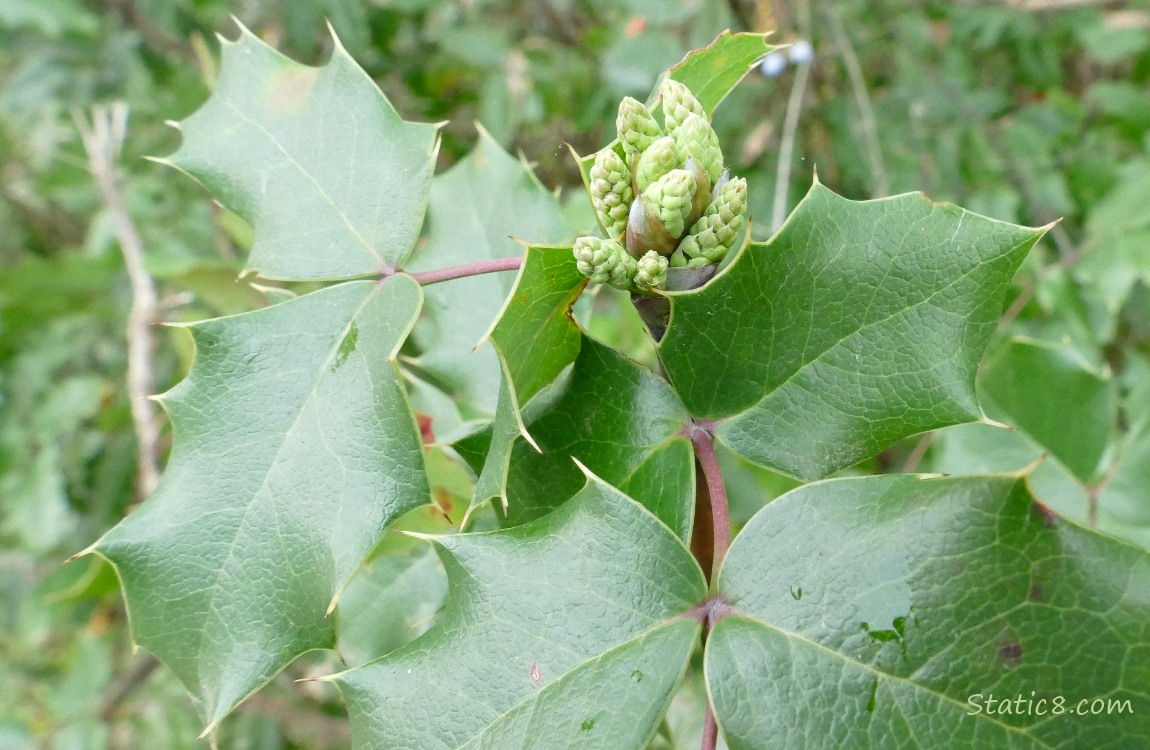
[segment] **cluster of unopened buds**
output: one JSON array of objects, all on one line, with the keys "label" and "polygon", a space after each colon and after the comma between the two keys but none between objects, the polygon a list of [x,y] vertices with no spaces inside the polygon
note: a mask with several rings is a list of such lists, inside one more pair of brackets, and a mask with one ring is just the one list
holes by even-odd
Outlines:
[{"label": "cluster of unopened buds", "polygon": [[734,244],[745,219],[746,207],[746,180],[729,176],[716,135],[700,103],[682,83],[666,78],[661,89],[662,126],[644,104],[628,96],[620,103],[617,120],[618,143],[597,152],[590,174],[590,196],[606,238],[587,236],[577,238],[573,250],[580,272],[594,281],[645,295],[667,287],[668,268],[696,268],[719,264]]}]

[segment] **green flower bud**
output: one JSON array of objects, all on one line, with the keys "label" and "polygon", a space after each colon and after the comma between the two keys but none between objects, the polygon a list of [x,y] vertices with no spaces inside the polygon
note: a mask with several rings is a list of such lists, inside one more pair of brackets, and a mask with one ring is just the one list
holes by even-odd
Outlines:
[{"label": "green flower bud", "polygon": [[657,180],[680,165],[674,140],[669,136],[664,136],[655,140],[640,156],[635,169],[635,188],[641,193]]},{"label": "green flower bud", "polygon": [[577,269],[593,282],[610,284],[622,289],[629,288],[637,269],[637,261],[629,255],[625,248],[616,241],[587,236],[576,239],[573,248],[573,254],[577,262]]},{"label": "green flower bud", "polygon": [[602,224],[610,237],[617,237],[623,233],[626,227],[629,210],[634,198],[630,171],[624,161],[613,149],[608,148],[599,152],[590,171],[590,192],[593,205]]},{"label": "green flower bud", "polygon": [[670,235],[651,203],[641,195],[632,204],[628,220],[626,234],[626,249],[633,258],[642,258],[650,249],[664,255],[669,254],[678,242],[678,238]]},{"label": "green flower bud", "polygon": [[621,252],[618,256],[619,262],[612,271],[610,277],[607,281],[608,284],[620,290],[628,290],[631,288],[638,269],[638,262],[632,257],[619,245]]},{"label": "green flower bud", "polygon": [[705,118],[693,113],[689,113],[678,128],[671,133],[680,163],[684,163],[690,158],[695,159],[703,169],[712,183],[718,180],[723,171],[723,157],[718,138],[710,124]]},{"label": "green flower bud", "polygon": [[685,221],[691,212],[694,195],[697,187],[695,176],[689,170],[677,169],[668,173],[649,186],[641,198],[654,210],[657,217],[671,236],[676,238],[681,237],[686,228]]},{"label": "green flower bud", "polygon": [[711,181],[697,160],[689,157],[682,168],[691,172],[696,180],[696,190],[692,202],[691,210],[685,221],[685,226],[690,227],[701,217],[713,198],[711,187]]},{"label": "green flower bud", "polygon": [[662,82],[661,93],[665,124],[668,132],[672,134],[683,124],[689,114],[695,114],[706,119],[706,115],[700,103],[684,84],[669,78]]},{"label": "green flower bud", "polygon": [[616,122],[619,139],[628,155],[642,152],[648,148],[654,140],[662,136],[663,132],[659,125],[645,105],[631,97],[626,97],[620,102]]},{"label": "green flower bud", "polygon": [[734,244],[737,234],[743,225],[746,208],[746,181],[742,178],[734,178],[718,186],[716,196],[699,220],[692,226],[688,235],[679,245],[679,249],[688,259],[688,266],[706,265],[720,262]]},{"label": "green flower bud", "polygon": [[637,271],[634,278],[634,286],[641,291],[649,291],[666,288],[668,263],[668,259],[653,250],[645,254],[637,263]]}]

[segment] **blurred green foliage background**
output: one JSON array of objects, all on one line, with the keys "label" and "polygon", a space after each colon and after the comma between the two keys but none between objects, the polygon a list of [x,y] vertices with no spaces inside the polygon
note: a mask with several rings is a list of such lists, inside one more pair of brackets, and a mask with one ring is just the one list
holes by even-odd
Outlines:
[{"label": "blurred green foliage background", "polygon": [[[660,72],[725,29],[776,31],[775,42],[811,41],[810,62],[781,57],[777,75],[751,74],[719,110],[715,123],[734,172],[749,179],[754,236],[764,239],[809,186],[816,166],[821,182],[856,200],[916,190],[1002,220],[1037,225],[1062,218],[1020,271],[980,382],[988,415],[1018,430],[966,425],[898,445],[848,472],[1017,470],[1046,454],[1034,477],[1035,490],[1056,511],[1150,547],[1150,3],[1037,0],[942,2],[623,0],[143,0],[0,0],[0,748],[196,748],[200,720],[179,683],[132,650],[113,572],[94,557],[64,565],[136,503],[136,444],[125,386],[125,327],[132,294],[110,215],[94,182],[78,129],[94,105],[125,101],[131,113],[118,165],[127,210],[141,236],[166,322],[236,313],[268,303],[269,293],[237,279],[249,238],[249,229],[178,172],[142,158],[174,151],[180,136],[164,122],[185,117],[206,98],[215,72],[218,33],[234,37],[232,15],[296,60],[319,64],[332,46],[325,19],[407,120],[445,121],[439,168],[455,163],[475,144],[477,121],[504,146],[534,162],[542,183],[561,192],[571,217],[587,217],[588,207],[565,142],[588,154],[613,138],[614,109],[621,95],[645,96]],[[225,722],[218,743],[227,748],[344,747],[349,737],[338,697],[321,683],[292,684],[292,679],[339,667],[328,655],[300,661]],[[737,522],[795,483],[725,456]],[[634,320],[605,292],[585,315],[594,334],[646,357]],[[160,328],[152,368],[157,392],[181,379],[192,353],[179,330]],[[438,454],[432,465],[441,501],[467,504],[469,483],[458,463]],[[416,634],[399,621],[378,639],[395,646]],[[696,715],[698,697],[687,692],[681,717]]]}]

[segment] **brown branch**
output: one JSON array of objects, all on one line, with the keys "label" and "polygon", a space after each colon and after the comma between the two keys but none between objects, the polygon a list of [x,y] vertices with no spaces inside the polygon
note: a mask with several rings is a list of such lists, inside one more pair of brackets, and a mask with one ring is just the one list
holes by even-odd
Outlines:
[{"label": "brown branch", "polygon": [[449,280],[494,272],[516,270],[520,269],[524,259],[520,257],[509,257],[469,263],[429,271],[412,273],[408,274],[421,285],[427,285]]},{"label": "brown branch", "polygon": [[93,108],[91,125],[78,113],[74,117],[88,158],[91,171],[106,209],[109,213],[124,260],[132,291],[132,301],[127,324],[128,368],[127,386],[132,418],[137,440],[137,495],[141,500],[151,494],[159,480],[159,423],[154,405],[150,399],[153,389],[152,359],[154,340],[151,326],[155,323],[157,299],[154,283],[145,265],[143,243],[128,211],[114,166],[125,132],[128,113],[126,103],[117,103],[108,107],[98,106]]},{"label": "brown branch", "polygon": [[128,696],[137,688],[146,682],[161,664],[154,656],[145,653],[141,659],[137,662],[130,672],[120,678],[110,685],[101,701],[100,716],[103,721],[110,722],[115,718],[120,707]]},{"label": "brown branch", "polygon": [[120,16],[123,22],[135,30],[143,41],[157,53],[178,57],[182,63],[195,62],[195,55],[183,41],[156,24],[140,12],[132,0],[105,0],[104,6]]}]

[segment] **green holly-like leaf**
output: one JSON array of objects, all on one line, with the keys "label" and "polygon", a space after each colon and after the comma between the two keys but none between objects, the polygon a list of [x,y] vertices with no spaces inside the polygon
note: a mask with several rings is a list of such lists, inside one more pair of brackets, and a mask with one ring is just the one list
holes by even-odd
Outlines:
[{"label": "green holly-like leaf", "polygon": [[[427,244],[408,265],[414,271],[435,269],[463,263],[523,255],[525,246],[513,238],[535,243],[557,243],[571,239],[555,196],[542,186],[524,163],[508,155],[494,139],[483,130],[474,151],[450,170],[432,181]],[[512,274],[492,274],[452,280],[451,284],[426,288],[426,320],[422,320],[412,336],[422,349],[417,365],[435,376],[468,407],[486,416],[495,413],[501,372],[495,352],[489,347],[475,348],[498,317],[516,280]]]},{"label": "green holly-like leaf", "polygon": [[[1032,499],[1023,476],[998,475],[932,479],[904,475],[833,480],[802,487],[771,503],[749,523],[732,545],[717,583],[733,612],[712,629],[707,641],[706,676],[719,724],[732,750],[767,747],[801,748],[831,744],[839,748],[910,747],[1085,748],[1144,746],[1150,737],[1150,559],[1149,553],[1059,518]],[[1053,709],[1060,698],[1068,712],[1059,715]],[[1116,708],[1098,713],[1097,699]]]},{"label": "green holly-like leaf", "polygon": [[584,479],[570,458],[574,457],[613,486],[625,487],[630,495],[655,513],[683,539],[689,538],[694,506],[694,462],[689,442],[680,435],[688,416],[665,381],[611,348],[585,337],[566,386],[551,406],[533,420],[527,427],[539,450],[521,440],[514,444],[507,481],[507,523],[518,524],[537,518],[555,509],[578,491]]},{"label": "green holly-like leaf", "polygon": [[174,449],[159,488],[145,503],[95,544],[93,550],[115,564],[122,581],[135,640],[166,663],[201,701],[210,729],[233,707],[304,651],[334,645],[334,619],[326,616],[336,597],[387,526],[401,514],[429,501],[419,434],[391,360],[413,324],[421,301],[421,287],[402,273],[381,284],[352,281],[259,311],[190,325],[198,356],[188,378],[160,399],[173,421]]},{"label": "green holly-like leaf", "polygon": [[669,69],[667,76],[682,83],[691,91],[702,106],[708,117],[712,117],[716,108],[764,55],[777,48],[766,43],[766,34],[745,32],[733,33],[728,30],[723,32],[707,47],[690,52],[682,61]]},{"label": "green holly-like leaf", "polygon": [[203,183],[223,204],[252,224],[256,234],[247,267],[265,277],[280,279],[337,279],[377,273],[402,264],[420,232],[437,145],[436,125],[406,123],[337,41],[330,62],[319,68],[304,66],[284,57],[244,28],[236,41],[223,41],[219,78],[214,93],[200,109],[177,125],[183,136],[182,146],[167,161]]},{"label": "green holly-like leaf", "polygon": [[585,487],[563,507],[535,522],[503,531],[434,538],[449,577],[449,599],[443,618],[419,640],[367,666],[334,676],[349,707],[355,747],[482,748],[642,748],[657,728],[699,635],[699,622],[687,613],[705,597],[706,586],[701,571],[682,542],[651,514],[617,490],[591,476]]},{"label": "green holly-like leaf", "polygon": [[982,416],[973,390],[976,367],[998,320],[1005,290],[1017,266],[1043,232],[985,218],[948,204],[933,204],[919,193],[860,203],[843,199],[816,182],[776,236],[767,243],[751,243],[720,275],[698,291],[671,294],[671,322],[658,348],[671,381],[692,415],[723,420],[716,434],[730,449],[759,464],[800,478],[815,479],[858,461],[907,436],[938,427],[976,420]]},{"label": "green holly-like leaf", "polygon": [[519,436],[531,439],[522,423],[521,406],[557,377],[563,369],[575,359],[580,349],[582,336],[570,313],[572,305],[588,282],[575,265],[570,246],[552,247],[533,246],[528,248],[520,274],[499,318],[489,337],[500,359],[503,375],[498,405],[492,431],[491,445],[477,483],[472,508],[496,496],[506,500],[506,479],[513,443]]},{"label": "green holly-like leaf", "polygon": [[1099,372],[1068,349],[1040,341],[1015,339],[988,362],[981,384],[982,391],[993,403],[989,416],[1021,429],[1051,453],[1084,484],[1097,478],[1102,457],[1115,432],[1116,393],[1109,372]]}]

